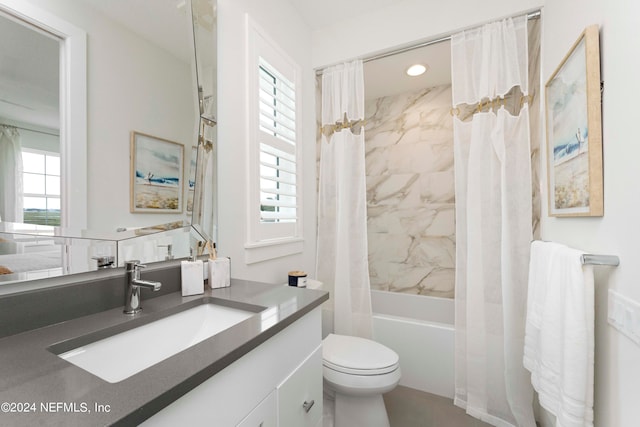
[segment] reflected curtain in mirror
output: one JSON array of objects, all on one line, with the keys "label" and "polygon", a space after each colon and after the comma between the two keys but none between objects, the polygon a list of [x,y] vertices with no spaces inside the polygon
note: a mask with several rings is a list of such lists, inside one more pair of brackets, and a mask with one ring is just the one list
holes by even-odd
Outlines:
[{"label": "reflected curtain in mirror", "polygon": [[22,167],[22,158],[20,142],[20,135],[18,131],[15,127],[0,125],[0,221],[23,222],[23,196]]}]

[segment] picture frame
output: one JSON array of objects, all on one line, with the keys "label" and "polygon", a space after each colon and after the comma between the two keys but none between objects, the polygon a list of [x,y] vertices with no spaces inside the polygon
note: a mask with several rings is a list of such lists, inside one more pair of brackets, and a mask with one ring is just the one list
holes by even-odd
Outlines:
[{"label": "picture frame", "polygon": [[599,40],[599,27],[593,24],[584,30],[545,85],[545,97],[547,140],[547,165],[549,204],[548,215],[558,217],[603,216],[603,179],[601,93]]},{"label": "picture frame", "polygon": [[183,213],[184,146],[182,144],[132,130],[130,142],[130,213]]}]

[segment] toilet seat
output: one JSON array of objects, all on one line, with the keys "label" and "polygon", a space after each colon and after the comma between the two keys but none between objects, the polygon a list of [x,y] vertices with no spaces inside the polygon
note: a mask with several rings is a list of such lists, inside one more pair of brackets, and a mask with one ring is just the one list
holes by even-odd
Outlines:
[{"label": "toilet seat", "polygon": [[399,365],[399,358],[397,354],[385,346],[374,341],[358,337],[330,334],[323,341],[323,363],[324,367],[345,374],[365,376],[382,375],[392,372],[398,369]]}]

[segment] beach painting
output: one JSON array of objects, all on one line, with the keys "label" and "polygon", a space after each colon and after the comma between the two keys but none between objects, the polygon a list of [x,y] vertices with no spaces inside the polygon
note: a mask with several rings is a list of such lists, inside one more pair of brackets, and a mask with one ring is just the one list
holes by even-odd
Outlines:
[{"label": "beach painting", "polygon": [[184,145],[164,139],[133,131],[131,135],[131,170],[130,209],[132,213],[183,213],[183,190],[182,186],[184,157],[183,158]]},{"label": "beach painting", "polygon": [[597,25],[586,29],[555,72],[546,84],[547,131],[548,146],[549,216],[602,216],[602,153],[598,31]]}]

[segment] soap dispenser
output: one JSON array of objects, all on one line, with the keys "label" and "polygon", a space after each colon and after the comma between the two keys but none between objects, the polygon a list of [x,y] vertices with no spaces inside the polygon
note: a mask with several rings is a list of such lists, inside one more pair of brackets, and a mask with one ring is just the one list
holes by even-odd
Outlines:
[{"label": "soap dispenser", "polygon": [[192,250],[190,250],[190,259],[186,261],[185,260],[181,261],[181,280],[182,296],[187,296],[200,294],[204,294],[204,286],[203,263],[201,260],[196,260]]}]

